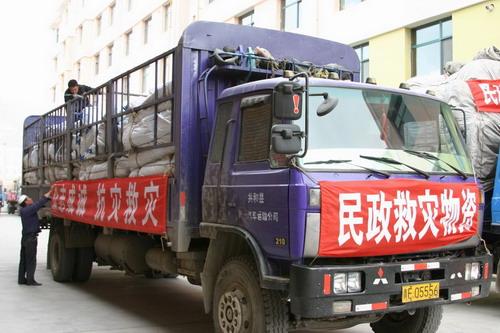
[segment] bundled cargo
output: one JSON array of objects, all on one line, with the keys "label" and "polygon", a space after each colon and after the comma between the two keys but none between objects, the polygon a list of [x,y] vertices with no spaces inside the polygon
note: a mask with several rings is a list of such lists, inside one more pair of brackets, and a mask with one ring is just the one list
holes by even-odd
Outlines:
[{"label": "bundled cargo", "polygon": [[489,47],[477,53],[472,61],[458,66],[458,70],[451,75],[443,75],[431,77],[415,77],[408,81],[412,90],[421,91],[434,90],[437,96],[445,100],[454,110],[454,114],[461,129],[465,135],[467,148],[472,160],[478,178],[485,191],[492,191],[500,143],[500,113],[494,108],[481,107],[478,103],[484,103],[494,106],[499,107],[498,85],[494,80],[500,80],[500,50],[495,47]]}]

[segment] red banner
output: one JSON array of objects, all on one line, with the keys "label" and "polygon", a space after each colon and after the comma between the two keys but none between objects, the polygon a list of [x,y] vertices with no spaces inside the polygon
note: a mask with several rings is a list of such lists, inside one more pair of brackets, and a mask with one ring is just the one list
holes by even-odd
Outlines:
[{"label": "red banner", "polygon": [[351,257],[386,255],[415,252],[444,246],[470,238],[478,232],[478,218],[480,195],[477,185],[472,183],[438,183],[415,180],[382,180],[374,181],[333,182],[327,181],[320,182],[321,190],[321,219],[319,255],[324,256]]},{"label": "red banner", "polygon": [[166,230],[167,202],[167,176],[154,176],[106,179],[83,181],[61,181],[54,183],[55,187],[52,197],[52,214],[59,217],[94,225],[106,227],[131,230],[149,233],[164,234]]},{"label": "red banner", "polygon": [[500,80],[469,80],[467,82],[470,88],[478,111],[487,112],[500,112]]}]

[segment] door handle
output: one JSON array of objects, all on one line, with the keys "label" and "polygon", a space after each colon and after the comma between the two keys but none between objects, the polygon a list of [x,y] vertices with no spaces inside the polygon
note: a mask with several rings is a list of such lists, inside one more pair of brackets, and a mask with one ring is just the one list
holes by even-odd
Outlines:
[{"label": "door handle", "polygon": [[236,208],[237,206],[235,202],[228,202],[227,205],[229,208]]}]

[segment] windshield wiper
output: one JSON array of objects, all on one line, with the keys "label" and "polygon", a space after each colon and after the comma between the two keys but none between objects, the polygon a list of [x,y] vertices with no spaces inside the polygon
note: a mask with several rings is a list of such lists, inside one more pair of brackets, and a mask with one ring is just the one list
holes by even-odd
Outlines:
[{"label": "windshield wiper", "polygon": [[398,161],[391,158],[385,157],[378,157],[362,155],[358,155],[362,158],[376,161],[389,164],[402,165],[407,167],[411,169],[421,175],[427,179],[431,178],[430,177],[427,173],[417,168],[405,163],[401,162]]},{"label": "windshield wiper", "polygon": [[404,150],[404,152],[423,158],[423,159],[436,161],[444,163],[452,169],[465,180],[469,179],[468,178],[468,177],[464,172],[445,161],[429,153],[425,152],[421,152],[410,150]]},{"label": "windshield wiper", "polygon": [[391,175],[385,172],[378,170],[359,165],[351,163],[351,160],[334,160],[329,160],[319,161],[307,162],[303,164],[334,164],[345,163],[356,167],[361,168],[375,174],[377,174],[387,177],[385,178],[390,178]]}]

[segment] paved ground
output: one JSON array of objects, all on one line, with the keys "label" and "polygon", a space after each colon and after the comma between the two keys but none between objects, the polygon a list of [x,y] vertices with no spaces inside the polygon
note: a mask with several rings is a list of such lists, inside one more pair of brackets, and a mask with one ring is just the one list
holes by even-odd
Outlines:
[{"label": "paved ground", "polygon": [[[20,230],[20,218],[16,215],[8,215],[4,209],[0,214],[0,332],[45,332],[54,333],[85,332],[170,333],[193,332],[213,332],[211,316],[204,314],[200,287],[191,285],[183,278],[152,280],[127,276],[118,271],[110,271],[108,267],[94,267],[91,278],[87,283],[80,284],[70,283],[63,284],[54,282],[51,277],[50,271],[45,269],[48,231],[42,232],[39,238],[38,266],[36,276],[37,281],[43,283],[42,287],[17,286],[17,274],[19,255]],[[439,333],[496,332],[500,326],[500,294],[492,292],[487,299],[476,301],[470,305],[460,304],[446,306]],[[369,325],[361,325],[354,328],[334,332],[343,333],[362,333],[371,332]]]}]

